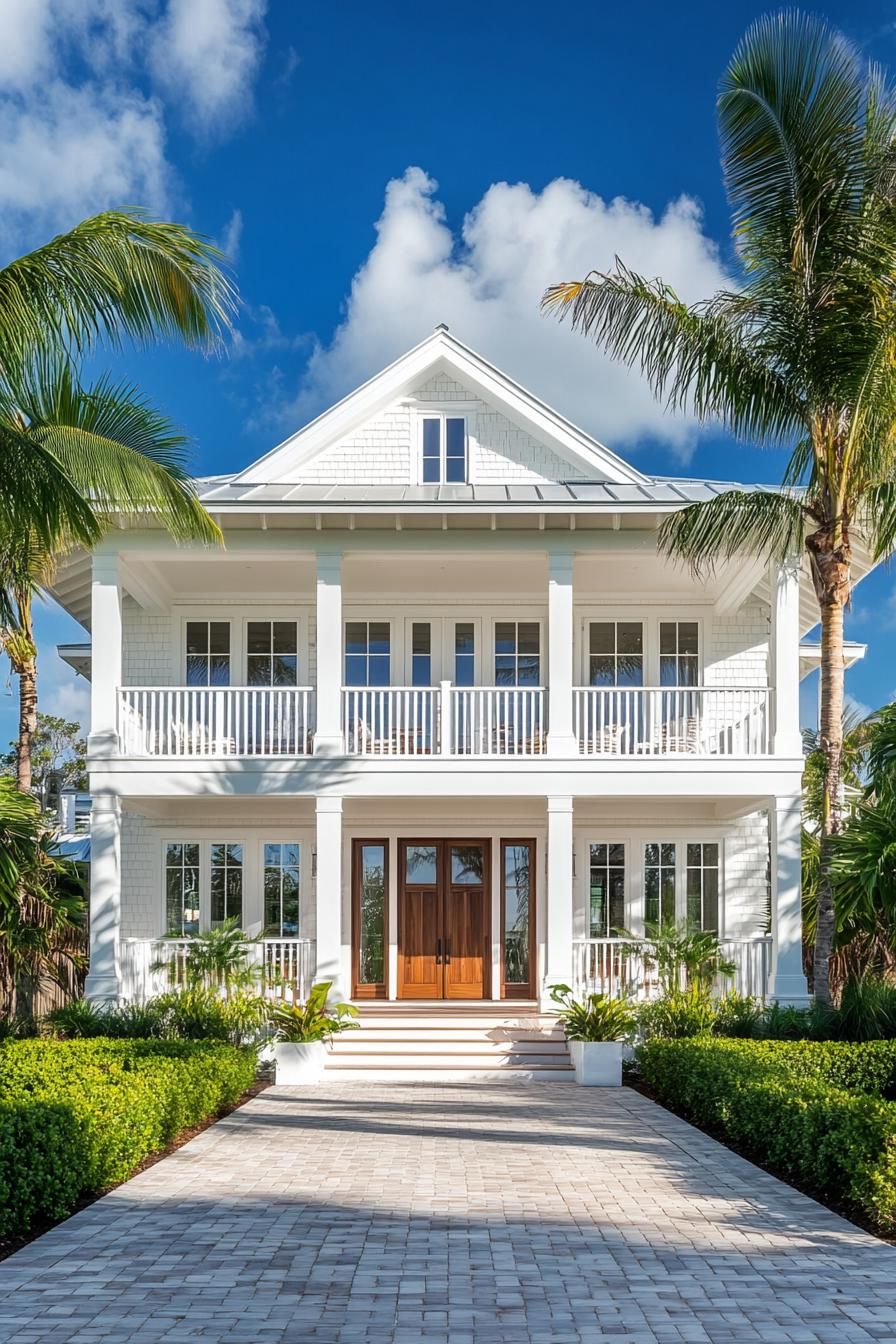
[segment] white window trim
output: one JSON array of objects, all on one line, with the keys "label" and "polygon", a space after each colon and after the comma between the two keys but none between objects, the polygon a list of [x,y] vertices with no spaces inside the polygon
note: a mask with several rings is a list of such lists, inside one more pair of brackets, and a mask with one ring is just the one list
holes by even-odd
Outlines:
[{"label": "white window trim", "polygon": [[[464,419],[465,441],[465,477],[463,483],[470,484],[474,479],[472,468],[473,463],[475,438],[475,417],[477,402],[445,402],[419,403],[413,408],[414,447],[410,485],[434,484],[451,485],[463,484],[458,482],[447,482],[445,478],[445,456],[446,436],[444,423],[446,418]],[[440,441],[440,482],[424,482],[423,471],[423,423],[424,419],[437,419],[441,420]]]},{"label": "white window trim", "polygon": [[641,623],[643,627],[644,687],[660,687],[659,627],[661,622],[695,622],[698,626],[698,686],[706,685],[707,652],[711,631],[710,617],[705,608],[645,605],[633,603],[627,606],[582,605],[577,608],[578,618],[575,626],[578,648],[575,663],[580,679],[577,684],[583,687],[589,686],[590,628],[591,622]]},{"label": "white window trim", "polygon": [[166,827],[159,840],[157,882],[159,904],[156,924],[161,938],[167,935],[166,891],[165,887],[166,849],[169,844],[195,843],[199,845],[200,899],[200,933],[211,929],[211,845],[218,843],[239,844],[243,845],[243,928],[248,931],[262,931],[264,926],[264,902],[263,887],[265,843],[298,843],[300,847],[300,938],[315,936],[307,931],[314,928],[312,872],[314,832],[306,826],[291,828],[280,826],[248,831],[227,826],[203,826]]},{"label": "white window trim", "polygon": [[172,609],[173,637],[171,642],[172,658],[170,686],[186,685],[186,628],[189,621],[227,621],[230,626],[230,688],[246,687],[248,683],[247,652],[247,627],[249,621],[289,620],[297,623],[298,654],[297,669],[297,686],[310,686],[310,630],[309,609],[295,604],[264,602],[256,604],[242,602],[237,605],[224,599],[179,605]]}]

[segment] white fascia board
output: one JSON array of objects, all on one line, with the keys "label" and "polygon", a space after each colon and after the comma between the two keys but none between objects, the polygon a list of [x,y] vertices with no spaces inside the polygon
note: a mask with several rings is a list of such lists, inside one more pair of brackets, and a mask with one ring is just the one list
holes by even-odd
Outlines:
[{"label": "white fascia board", "polygon": [[232,479],[236,485],[266,484],[296,470],[367,421],[399,397],[411,391],[425,375],[440,371],[448,372],[481,394],[483,399],[497,405],[514,421],[576,465],[600,472],[606,480],[617,483],[644,484],[649,479],[443,330],[437,331]]}]

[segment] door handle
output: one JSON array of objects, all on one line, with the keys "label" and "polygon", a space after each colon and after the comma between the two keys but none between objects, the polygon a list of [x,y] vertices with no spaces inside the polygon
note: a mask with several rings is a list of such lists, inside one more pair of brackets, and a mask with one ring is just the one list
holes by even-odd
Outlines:
[{"label": "door handle", "polygon": [[438,938],[436,944],[436,948],[435,961],[436,965],[440,965],[442,957],[442,939]]},{"label": "door handle", "polygon": [[444,961],[446,965],[450,964],[450,939],[445,939]]}]

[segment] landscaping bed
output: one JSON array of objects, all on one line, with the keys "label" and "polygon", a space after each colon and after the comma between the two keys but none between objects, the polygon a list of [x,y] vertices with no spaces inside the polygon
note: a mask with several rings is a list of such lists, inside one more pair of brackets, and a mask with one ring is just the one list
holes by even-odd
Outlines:
[{"label": "landscaping bed", "polygon": [[830,1042],[745,1041],[706,1037],[649,1041],[638,1049],[638,1065],[645,1084],[656,1100],[813,1195],[841,1209],[884,1236],[896,1236],[896,1102],[888,1098],[896,1096],[896,1041],[880,1041],[857,1044]]},{"label": "landscaping bed", "polygon": [[94,1196],[129,1177],[152,1154],[164,1149],[184,1131],[192,1130],[232,1106],[252,1087],[256,1072],[256,1051],[224,1044],[199,1042],[90,1039],[74,1041],[28,1040],[0,1046],[0,1237],[16,1236],[68,1216],[85,1196]]}]

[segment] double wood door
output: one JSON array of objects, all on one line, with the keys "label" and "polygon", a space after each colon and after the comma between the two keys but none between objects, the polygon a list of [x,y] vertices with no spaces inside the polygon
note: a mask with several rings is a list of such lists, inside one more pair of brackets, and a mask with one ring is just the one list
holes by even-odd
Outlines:
[{"label": "double wood door", "polygon": [[481,999],[489,996],[491,949],[490,847],[488,841],[425,841],[401,840],[399,855],[398,959],[398,997],[402,999]]}]

